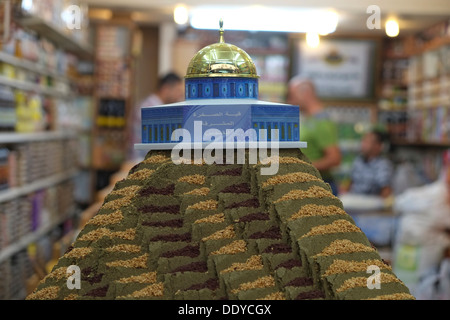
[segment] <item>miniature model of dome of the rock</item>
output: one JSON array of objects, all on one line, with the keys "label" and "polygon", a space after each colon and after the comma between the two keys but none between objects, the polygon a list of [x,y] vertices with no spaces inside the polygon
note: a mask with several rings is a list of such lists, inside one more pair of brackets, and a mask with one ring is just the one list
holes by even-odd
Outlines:
[{"label": "miniature model of dome of the rock", "polygon": [[[174,128],[176,121],[167,125],[154,116],[143,119],[143,144],[152,146],[144,160],[130,170],[126,179],[117,182],[97,213],[86,225],[52,270],[27,298],[31,300],[148,299],[241,299],[245,300],[366,299],[414,299],[405,285],[396,276],[354,221],[344,210],[342,204],[299,148],[280,148],[278,157],[269,158],[280,166],[276,175],[261,175],[261,168],[269,166],[266,162],[250,163],[248,150],[245,151],[245,164],[210,164],[189,159],[188,163],[175,164],[168,149],[157,149],[158,144],[170,142],[164,130]],[[231,93],[241,84],[231,80],[233,75],[240,75],[234,80],[258,80],[250,58],[239,49],[220,43],[198,53],[191,62],[188,71],[186,96],[198,102],[182,105],[184,109],[201,105],[203,112],[209,108],[197,101],[199,90],[204,90],[205,79],[220,79],[226,82],[211,82],[210,92],[201,91],[201,95],[218,93],[235,100]],[[262,117],[250,125],[275,127],[294,130],[294,123],[284,118],[270,119]],[[67,282],[72,273],[68,271],[70,266],[80,267],[80,288],[68,289]],[[368,268],[379,268],[380,289],[372,289],[367,286]],[[242,85],[249,101],[257,98],[257,91],[249,97],[250,88]],[[279,137],[295,141],[293,131],[287,131]],[[213,52],[220,52],[220,59],[212,59]],[[209,63],[202,64],[203,56]],[[161,107],[162,111],[174,110]],[[238,107],[244,106],[240,100]]]}]

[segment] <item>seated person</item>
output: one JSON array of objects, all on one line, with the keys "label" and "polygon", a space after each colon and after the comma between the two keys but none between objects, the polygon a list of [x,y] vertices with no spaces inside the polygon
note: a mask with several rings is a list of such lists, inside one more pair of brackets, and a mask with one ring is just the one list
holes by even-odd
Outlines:
[{"label": "seated person", "polygon": [[384,198],[390,196],[392,192],[391,185],[391,180],[393,176],[393,168],[392,164],[387,158],[382,155],[383,150],[386,139],[386,135],[378,130],[373,130],[364,135],[361,142],[361,153],[355,160],[352,167],[351,178],[350,193],[359,194],[380,196]]}]

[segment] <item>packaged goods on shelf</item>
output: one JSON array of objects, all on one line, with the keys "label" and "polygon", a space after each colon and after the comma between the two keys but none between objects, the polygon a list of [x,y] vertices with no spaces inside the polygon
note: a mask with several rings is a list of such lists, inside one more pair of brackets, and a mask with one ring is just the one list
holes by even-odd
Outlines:
[{"label": "packaged goods on shelf", "polygon": [[2,115],[0,118],[0,132],[9,131],[13,131],[17,120],[15,105],[14,98],[14,94],[11,88],[4,86],[0,86],[0,114]]},{"label": "packaged goods on shelf", "polygon": [[7,149],[3,147],[0,150],[3,150],[0,162],[1,172],[1,184],[3,189],[25,187],[46,179],[71,172],[77,167],[78,161],[78,141],[75,139],[66,139],[62,140],[55,140],[31,142],[13,145],[9,145]]},{"label": "packaged goods on shelf", "polygon": [[129,64],[121,59],[109,59],[107,60],[99,60],[98,63],[97,70],[99,81],[97,87],[98,93],[100,96],[124,98],[128,97],[131,91],[130,85],[131,73]]},{"label": "packaged goods on shelf", "polygon": [[71,180],[58,185],[34,192],[24,196],[0,203],[0,251],[18,241],[31,232],[36,231],[43,227],[47,226],[53,222],[61,220],[69,213],[73,206],[74,200],[74,184]]},{"label": "packaged goods on shelf", "polygon": [[410,59],[409,73],[408,100],[410,101],[409,108],[411,123],[408,127],[408,139],[412,141],[421,141],[435,143],[448,143],[450,140],[450,132],[446,125],[450,116],[448,111],[449,105],[449,84],[450,46],[446,45],[437,49],[431,50],[415,56]]},{"label": "packaged goods on shelf", "polygon": [[378,115],[378,119],[379,123],[385,126],[387,131],[389,134],[390,139],[395,140],[406,140],[407,136],[408,120],[409,120],[407,110],[390,110],[388,111],[380,111]]},{"label": "packaged goods on shelf", "polygon": [[[27,281],[35,271],[41,267],[42,271],[38,276],[38,280],[45,276],[45,263],[52,258],[53,247],[56,241],[73,229],[70,219],[74,211],[74,182],[69,180],[59,184],[7,201],[0,203],[0,299],[23,299],[28,292],[23,292],[27,286]],[[71,238],[64,241],[65,245],[61,250],[65,250],[69,244]],[[24,250],[14,251],[28,247],[32,250],[28,253]],[[31,264],[32,262],[34,271],[29,271]],[[26,291],[33,290],[33,286]],[[59,257],[64,252],[60,252]]]},{"label": "packaged goods on shelf", "polygon": [[284,102],[287,91],[285,84],[288,80],[288,72],[289,60],[287,54],[270,54],[270,48],[268,54],[255,54],[251,55],[256,66],[260,73],[259,95],[262,101],[273,101]]},{"label": "packaged goods on shelf", "polygon": [[23,186],[36,181],[42,179],[72,170],[76,168],[78,159],[77,152],[77,140],[73,139],[65,139],[67,140],[43,141],[14,145],[9,148],[8,164],[9,168],[8,187],[16,187]]},{"label": "packaged goods on shelf", "polygon": [[27,253],[25,249],[4,261],[0,262],[0,299],[4,300],[9,299],[22,299],[27,294],[26,289],[26,279],[30,277],[33,274],[32,265]]},{"label": "packaged goods on shelf", "polygon": [[412,142],[419,141],[433,143],[440,143],[445,144],[450,142],[450,131],[446,124],[450,121],[450,115],[449,108],[445,106],[423,109],[411,110],[408,112],[409,120],[409,124],[407,130],[407,140]]},{"label": "packaged goods on shelf", "polygon": [[107,168],[115,169],[119,168],[125,159],[125,155],[123,149],[126,142],[126,137],[125,132],[114,130],[106,130],[98,133],[93,142],[93,166],[97,168],[102,168],[109,169]]},{"label": "packaged goods on shelf", "polygon": [[97,78],[97,95],[103,97],[107,97],[128,98],[131,92],[130,84],[131,76],[131,66],[128,60],[130,39],[130,32],[126,27],[116,26],[99,26],[97,29],[96,68]]},{"label": "packaged goods on shelf", "polygon": [[21,197],[0,204],[0,228],[1,232],[0,249],[4,248],[18,240],[32,230],[32,226],[31,213],[32,215],[31,204],[27,197]]},{"label": "packaged goods on shelf", "polygon": [[72,241],[72,235],[63,227],[58,229],[45,235],[40,239],[30,244],[26,247],[6,259],[0,261],[0,300],[24,299],[35,287],[39,281],[50,271],[54,264],[54,260],[63,255],[64,252]]},{"label": "packaged goods on shelf", "polygon": [[81,96],[92,96],[93,94],[93,88],[95,84],[94,77],[91,75],[79,75],[78,74],[76,82],[77,80],[78,94]]},{"label": "packaged goods on shelf", "polygon": [[[3,59],[7,60],[10,69],[13,63],[19,73],[25,70],[37,72],[51,77],[58,76],[66,76],[71,75],[71,70],[74,70],[78,62],[77,57],[69,53],[58,47],[53,43],[44,37],[39,37],[31,31],[24,29],[13,24],[11,36],[8,43],[4,44],[0,49],[2,53]],[[42,77],[42,82],[51,81],[45,77]],[[38,79],[38,75],[32,75],[32,79]],[[14,75],[9,78],[16,78]],[[34,83],[39,82],[35,80]]]},{"label": "packaged goods on shelf", "polygon": [[66,130],[81,131],[88,131],[92,129],[94,115],[94,107],[93,98],[88,96],[79,96],[72,100],[56,99],[55,102],[57,106],[57,111],[54,128],[56,130],[62,131]]},{"label": "packaged goods on shelf", "polygon": [[[31,15],[34,19],[38,18],[44,21],[53,28],[73,39],[82,43],[87,43],[89,34],[86,30],[89,23],[87,12],[87,6],[82,1],[74,0],[69,2],[64,0],[29,0],[24,2],[23,0],[21,8],[26,15]],[[71,11],[71,5],[75,5],[81,15],[80,24],[73,27],[70,26],[73,24],[73,14]]]},{"label": "packaged goods on shelf", "polygon": [[17,116],[16,131],[19,132],[32,132],[41,131],[45,128],[45,124],[44,111],[42,105],[42,101],[40,96],[33,94],[27,97],[24,92],[18,91],[16,94],[16,112]]},{"label": "packaged goods on shelf", "polygon": [[[82,79],[88,85],[78,91],[78,62],[92,57],[87,40],[88,35],[86,6],[77,0],[45,0],[9,1],[14,8],[9,12],[0,0],[1,27],[7,27],[10,33],[0,39],[0,226],[0,299],[23,299],[29,291],[34,288],[33,281],[42,278],[53,257],[52,252],[59,247],[60,256],[68,246],[55,246],[57,242],[62,242],[61,237],[74,228],[76,212],[75,191],[75,180],[79,159],[78,136],[71,133],[81,129],[87,132],[92,129],[93,102],[76,96],[80,92],[89,95],[89,79]],[[71,30],[67,26],[69,22],[66,10],[71,4],[81,8],[83,17],[82,30]],[[6,13],[8,19],[3,19]]]},{"label": "packaged goods on shelf", "polygon": [[115,26],[110,26],[104,25],[97,28],[97,48],[96,52],[98,58],[108,60],[119,60],[124,58],[128,56],[129,54],[130,35],[127,27]]},{"label": "packaged goods on shelf", "polygon": [[414,181],[418,180],[420,185],[426,184],[436,180],[439,176],[443,167],[445,148],[430,148],[425,151],[421,147],[419,153],[413,146],[412,148],[405,145],[404,147],[400,146],[393,157],[395,162],[399,164],[407,164],[413,168],[410,172],[415,173]]},{"label": "packaged goods on shelf", "polygon": [[97,118],[97,126],[100,128],[110,128],[123,129],[125,125],[125,114],[126,104],[124,100],[116,99],[101,99],[98,113]]},{"label": "packaged goods on shelf", "polygon": [[84,133],[79,135],[79,144],[78,151],[79,149],[78,158],[78,162],[80,166],[80,167],[85,169],[91,166],[92,161],[91,157],[91,153],[92,137],[89,133]]},{"label": "packaged goods on shelf", "polygon": [[9,171],[10,170],[9,163],[9,150],[6,148],[0,148],[0,191],[9,187]]},{"label": "packaged goods on shelf", "polygon": [[93,184],[93,178],[89,171],[85,170],[83,170],[76,176],[75,185],[75,192],[74,190],[76,202],[87,205],[85,204],[90,204],[92,201],[92,196],[91,187]]}]

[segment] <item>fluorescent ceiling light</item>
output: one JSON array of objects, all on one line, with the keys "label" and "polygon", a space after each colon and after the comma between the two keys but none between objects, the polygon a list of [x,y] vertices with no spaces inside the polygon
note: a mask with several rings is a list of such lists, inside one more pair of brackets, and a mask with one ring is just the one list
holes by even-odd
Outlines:
[{"label": "fluorescent ceiling light", "polygon": [[269,31],[301,33],[312,32],[323,35],[331,33],[335,31],[338,23],[338,16],[336,12],[328,10],[320,10],[293,8],[279,8],[259,6],[203,6],[194,8],[190,12],[190,22],[192,27],[198,29],[217,29],[219,25],[219,19],[223,17],[224,23],[224,28],[227,30]]}]

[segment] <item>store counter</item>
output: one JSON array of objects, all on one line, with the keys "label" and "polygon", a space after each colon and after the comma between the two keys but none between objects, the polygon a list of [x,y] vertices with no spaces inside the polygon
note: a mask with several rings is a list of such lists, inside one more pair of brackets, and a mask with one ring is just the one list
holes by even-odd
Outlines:
[{"label": "store counter", "polygon": [[344,206],[345,211],[354,219],[355,223],[366,235],[369,240],[378,250],[383,259],[388,262],[392,261],[392,250],[398,223],[398,217],[392,208],[393,198],[384,199],[379,197],[349,194],[344,194],[338,198],[340,198]]}]

